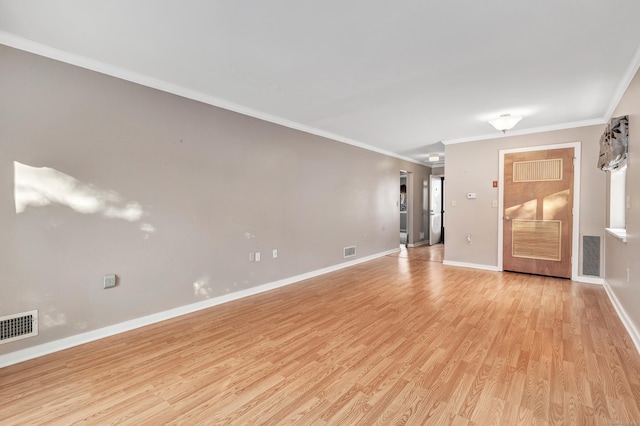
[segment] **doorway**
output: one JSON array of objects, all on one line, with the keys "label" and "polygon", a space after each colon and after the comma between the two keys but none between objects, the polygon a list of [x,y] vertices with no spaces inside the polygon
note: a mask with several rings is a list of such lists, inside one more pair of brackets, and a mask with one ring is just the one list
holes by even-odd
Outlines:
[{"label": "doorway", "polygon": [[406,247],[409,243],[409,204],[409,174],[404,171],[400,171],[400,192],[399,199],[400,225],[399,229],[400,233],[400,246]]},{"label": "doorway", "polygon": [[578,143],[523,149],[500,151],[499,236],[499,262],[502,270],[568,278],[577,277],[577,247],[578,219],[579,169],[580,147]]},{"label": "doorway", "polygon": [[429,193],[429,244],[433,245],[445,242],[444,241],[444,177],[436,175],[430,176]]}]

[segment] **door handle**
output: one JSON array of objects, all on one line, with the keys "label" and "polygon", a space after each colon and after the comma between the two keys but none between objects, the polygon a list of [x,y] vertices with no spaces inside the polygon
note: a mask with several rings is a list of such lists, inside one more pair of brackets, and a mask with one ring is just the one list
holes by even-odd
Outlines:
[{"label": "door handle", "polygon": [[511,220],[511,217],[508,215],[503,218],[507,221]]}]

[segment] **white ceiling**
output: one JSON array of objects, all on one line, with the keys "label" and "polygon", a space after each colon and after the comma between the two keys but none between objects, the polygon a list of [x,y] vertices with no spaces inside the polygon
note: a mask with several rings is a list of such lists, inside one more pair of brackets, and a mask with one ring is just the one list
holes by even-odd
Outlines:
[{"label": "white ceiling", "polygon": [[0,43],[13,46],[286,125],[423,162],[429,154],[444,153],[442,144],[500,136],[486,121],[505,112],[525,116],[510,134],[605,122],[640,63],[640,0],[456,0],[452,1],[324,0],[163,0],[0,0]]}]

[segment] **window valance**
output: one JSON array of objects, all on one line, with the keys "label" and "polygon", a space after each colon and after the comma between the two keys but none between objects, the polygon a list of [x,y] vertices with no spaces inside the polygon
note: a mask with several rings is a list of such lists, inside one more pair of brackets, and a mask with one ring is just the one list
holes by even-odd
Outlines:
[{"label": "window valance", "polygon": [[600,140],[600,151],[598,161],[598,168],[604,171],[609,171],[614,170],[625,165],[628,152],[628,116],[619,116],[611,119],[605,131]]}]

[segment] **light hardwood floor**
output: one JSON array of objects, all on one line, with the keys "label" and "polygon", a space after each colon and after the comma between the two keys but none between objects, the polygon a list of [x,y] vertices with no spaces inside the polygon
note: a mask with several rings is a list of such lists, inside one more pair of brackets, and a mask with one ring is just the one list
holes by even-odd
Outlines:
[{"label": "light hardwood floor", "polygon": [[19,364],[0,370],[0,424],[236,424],[407,424],[504,425],[569,424],[633,425],[640,421],[640,358],[601,287],[558,279],[442,266],[441,247],[419,247],[300,283]]}]

